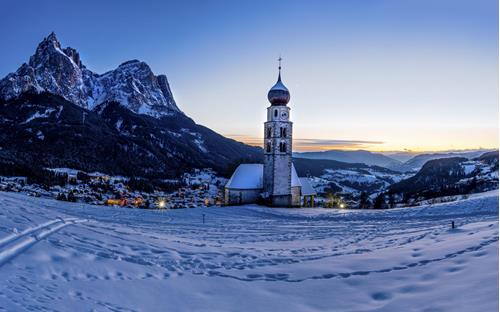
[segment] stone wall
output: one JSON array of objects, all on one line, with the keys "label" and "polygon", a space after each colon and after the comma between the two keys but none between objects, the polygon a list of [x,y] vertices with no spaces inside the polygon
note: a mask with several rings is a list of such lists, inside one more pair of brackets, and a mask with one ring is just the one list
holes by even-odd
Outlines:
[{"label": "stone wall", "polygon": [[301,188],[300,186],[296,186],[291,188],[292,195],[291,198],[291,206],[295,207],[299,207],[302,206],[301,199]]},{"label": "stone wall", "polygon": [[225,197],[224,201],[225,205],[234,205],[251,204],[255,204],[263,189],[247,189],[241,190],[225,188]]}]

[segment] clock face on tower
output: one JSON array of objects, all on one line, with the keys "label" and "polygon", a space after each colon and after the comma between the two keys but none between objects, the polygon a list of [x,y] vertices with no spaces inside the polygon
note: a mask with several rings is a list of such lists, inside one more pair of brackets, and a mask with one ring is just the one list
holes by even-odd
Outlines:
[{"label": "clock face on tower", "polygon": [[284,112],[281,112],[281,118],[282,120],[286,120],[288,116],[288,113],[286,111],[282,111]]}]

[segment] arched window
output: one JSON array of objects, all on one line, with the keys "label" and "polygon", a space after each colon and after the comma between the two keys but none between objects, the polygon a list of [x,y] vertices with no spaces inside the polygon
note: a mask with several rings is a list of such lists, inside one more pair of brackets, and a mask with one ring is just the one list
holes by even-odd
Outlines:
[{"label": "arched window", "polygon": [[271,138],[272,133],[272,129],[273,128],[269,127],[267,129],[267,138]]},{"label": "arched window", "polygon": [[274,111],[274,117],[277,117],[278,115],[278,111],[276,108]]},{"label": "arched window", "polygon": [[285,153],[286,151],[286,143],[282,142],[280,142],[279,148],[280,152]]},{"label": "arched window", "polygon": [[269,153],[271,152],[271,144],[269,143],[267,143],[266,148],[266,152]]},{"label": "arched window", "polygon": [[282,127],[280,127],[280,137],[286,137],[286,128]]}]

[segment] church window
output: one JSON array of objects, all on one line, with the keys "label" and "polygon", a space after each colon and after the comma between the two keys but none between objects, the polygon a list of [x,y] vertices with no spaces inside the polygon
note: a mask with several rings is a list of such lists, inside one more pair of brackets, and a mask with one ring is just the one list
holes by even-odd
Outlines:
[{"label": "church window", "polygon": [[266,152],[269,153],[271,152],[271,144],[269,143],[267,143],[266,148]]},{"label": "church window", "polygon": [[280,129],[280,137],[286,137],[286,128],[282,127]]},{"label": "church window", "polygon": [[278,110],[275,110],[274,113],[274,117],[277,117],[278,115]]},{"label": "church window", "polygon": [[286,143],[282,142],[281,142],[279,146],[280,153],[281,152],[286,152]]},{"label": "church window", "polygon": [[271,138],[272,133],[272,129],[273,128],[269,127],[267,129],[267,138]]}]

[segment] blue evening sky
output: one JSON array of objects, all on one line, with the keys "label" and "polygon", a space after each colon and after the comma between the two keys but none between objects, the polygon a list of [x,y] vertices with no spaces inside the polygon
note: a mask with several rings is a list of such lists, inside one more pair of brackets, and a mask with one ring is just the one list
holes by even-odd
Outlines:
[{"label": "blue evening sky", "polygon": [[440,150],[498,146],[498,2],[491,0],[452,0],[256,1],[45,1],[5,0],[0,5],[0,33],[2,40],[0,67],[0,77],[15,70],[32,55],[38,42],[54,30],[63,45],[78,49],[85,66],[101,74],[130,59],[139,59],[147,62],[157,74],[163,73],[167,75],[179,107],[196,121],[226,135],[250,142],[260,138],[267,105],[266,93],[276,80],[278,55],[283,55],[283,80],[291,92],[292,117],[297,150],[336,148],[365,148],[373,150]]}]

